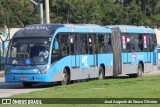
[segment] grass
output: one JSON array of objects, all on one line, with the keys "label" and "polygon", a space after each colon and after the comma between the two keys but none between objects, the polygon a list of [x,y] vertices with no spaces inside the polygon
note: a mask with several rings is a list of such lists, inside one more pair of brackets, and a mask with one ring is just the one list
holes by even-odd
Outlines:
[{"label": "grass", "polygon": [[[86,82],[84,82],[72,84],[65,86],[57,86],[46,89],[41,91],[33,92],[25,94],[22,94],[11,96],[11,98],[160,98],[160,76],[155,76],[151,77],[131,78],[120,79],[122,78],[101,80]],[[109,104],[109,106],[114,107],[129,107],[127,106],[133,107],[138,106],[147,107],[154,106],[152,107],[160,106],[160,105],[152,104],[153,105],[145,104],[140,105],[134,104]],[[68,105],[63,104],[59,105],[59,106],[63,107],[65,106],[69,107],[78,106],[87,106],[89,105],[81,104],[76,105],[74,104],[66,104]],[[95,107],[99,106],[98,107],[104,106],[104,104],[90,104],[89,106]],[[52,105],[38,105],[38,107],[44,106],[47,107]],[[7,105],[7,107],[11,106],[13,107],[13,105]],[[24,106],[29,106],[27,105],[22,105]],[[57,104],[53,106],[58,106]],[[17,105],[20,106],[22,106],[21,105]]]}]

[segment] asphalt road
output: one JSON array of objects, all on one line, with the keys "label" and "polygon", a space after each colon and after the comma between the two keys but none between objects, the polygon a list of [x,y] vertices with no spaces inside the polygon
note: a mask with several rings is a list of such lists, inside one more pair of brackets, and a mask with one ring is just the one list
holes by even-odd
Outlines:
[{"label": "asphalt road", "polygon": [[0,98],[8,97],[16,94],[27,93],[35,91],[43,90],[49,88],[49,87],[53,87],[54,85],[55,84],[47,83],[42,83],[33,85],[33,87],[29,88],[25,88],[22,83],[6,83],[4,82],[4,78],[0,78]]},{"label": "asphalt road", "polygon": [[[35,91],[43,90],[48,88],[51,87],[55,86],[55,84],[51,83],[42,83],[33,85],[33,87],[31,88],[24,88],[23,84],[21,83],[6,83],[4,82],[4,78],[1,77],[0,80],[0,98],[7,97],[17,94],[23,93],[27,93]],[[151,76],[160,75],[160,70],[155,70],[157,71],[154,71],[143,74],[143,76]]]}]

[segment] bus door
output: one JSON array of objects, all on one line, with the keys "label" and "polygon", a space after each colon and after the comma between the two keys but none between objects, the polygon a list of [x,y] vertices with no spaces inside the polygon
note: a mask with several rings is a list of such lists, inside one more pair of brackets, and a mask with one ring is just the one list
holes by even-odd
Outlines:
[{"label": "bus door", "polygon": [[80,46],[80,55],[81,53],[80,58],[80,68],[84,69],[90,67],[90,63],[88,62],[92,62],[88,59],[90,59],[89,50],[89,48],[88,43],[89,45],[88,41],[89,37],[88,39],[88,34],[81,34],[80,38],[80,42],[78,43]]},{"label": "bus door", "polygon": [[90,67],[95,67],[97,65],[96,62],[96,53],[95,55],[96,49],[96,34],[88,34],[88,49],[89,59],[89,63]]},{"label": "bus door", "polygon": [[80,64],[79,61],[80,63],[79,59],[80,61],[79,54],[79,44],[78,40],[79,42],[78,34],[74,33],[75,34],[70,34],[69,38],[70,42],[70,47],[71,61],[71,66],[73,69],[80,68]]}]

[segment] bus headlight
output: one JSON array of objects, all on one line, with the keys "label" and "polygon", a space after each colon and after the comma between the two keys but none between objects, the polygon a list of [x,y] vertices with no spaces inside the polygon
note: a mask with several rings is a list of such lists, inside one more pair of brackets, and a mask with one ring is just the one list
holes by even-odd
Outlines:
[{"label": "bus headlight", "polygon": [[39,73],[46,73],[48,68],[46,65],[42,70],[41,68]]},{"label": "bus headlight", "polygon": [[6,75],[7,74],[11,74],[11,70],[7,68],[5,70]]}]

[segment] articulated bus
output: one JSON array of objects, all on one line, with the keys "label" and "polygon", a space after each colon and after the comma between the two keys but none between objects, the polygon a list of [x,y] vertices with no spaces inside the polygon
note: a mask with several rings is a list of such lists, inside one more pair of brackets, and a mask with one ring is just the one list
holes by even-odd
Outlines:
[{"label": "articulated bus", "polygon": [[[94,78],[103,79],[107,76],[116,76],[120,74],[130,75],[131,77],[136,76],[141,76],[143,71],[146,72],[152,70],[152,66],[157,63],[157,54],[156,39],[154,31],[152,29],[148,28],[130,27],[126,26],[120,27],[116,27],[110,26],[102,27],[98,25],[90,24],[37,24],[33,25],[30,25],[16,32],[10,41],[8,50],[6,58],[5,81],[8,82],[22,82],[25,87],[31,87],[32,84],[44,82],[60,82],[65,85],[70,83],[70,81],[87,79]],[[44,48],[48,53],[47,57],[39,54]]]},{"label": "articulated bus", "polygon": [[157,65],[158,63],[158,52],[157,41],[155,33],[153,29],[149,28],[133,26],[125,25],[109,25],[104,27],[109,28],[119,28],[121,37],[122,51],[122,73],[120,74],[126,74],[132,77],[143,76],[141,75],[145,72],[149,72],[153,70],[154,65]]}]

